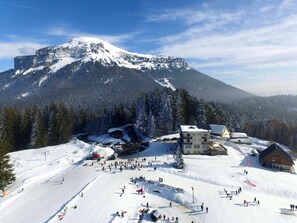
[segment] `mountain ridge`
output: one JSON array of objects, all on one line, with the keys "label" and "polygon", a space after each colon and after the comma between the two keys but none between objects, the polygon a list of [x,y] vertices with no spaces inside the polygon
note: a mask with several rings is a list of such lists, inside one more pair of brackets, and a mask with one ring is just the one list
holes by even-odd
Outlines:
[{"label": "mountain ridge", "polygon": [[53,102],[65,102],[70,105],[75,104],[84,105],[82,104],[95,102],[106,104],[114,104],[131,101],[136,98],[140,94],[156,88],[168,87],[174,90],[179,88],[183,88],[189,91],[194,96],[208,100],[213,100],[226,101],[249,97],[253,95],[201,73],[190,67],[184,59],[175,57],[133,53],[119,48],[103,40],[89,37],[79,37],[60,45],[43,48],[36,51],[35,55],[19,56],[14,59],[14,69],[0,73],[0,102],[23,104],[31,103],[46,104]]}]

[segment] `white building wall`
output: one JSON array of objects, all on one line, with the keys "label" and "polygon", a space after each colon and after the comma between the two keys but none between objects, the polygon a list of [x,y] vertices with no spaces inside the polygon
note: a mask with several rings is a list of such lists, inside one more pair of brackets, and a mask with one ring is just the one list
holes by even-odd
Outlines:
[{"label": "white building wall", "polygon": [[[194,128],[189,131],[185,131],[181,132],[182,140],[182,144],[183,152],[186,154],[199,154],[204,153],[204,151],[208,149],[210,144],[210,132],[206,130],[200,129],[197,128],[195,132]],[[181,127],[181,129],[185,129],[185,127]]]}]

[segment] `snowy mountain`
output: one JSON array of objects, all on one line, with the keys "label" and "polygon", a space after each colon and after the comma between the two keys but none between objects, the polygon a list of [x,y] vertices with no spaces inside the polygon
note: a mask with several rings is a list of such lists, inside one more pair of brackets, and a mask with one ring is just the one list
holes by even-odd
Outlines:
[{"label": "snowy mountain", "polygon": [[[149,211],[145,213],[141,222],[146,223],[152,222],[149,214],[154,210],[158,210],[162,217],[159,222],[174,223],[177,216],[182,223],[196,222],[243,223],[257,222],[266,223],[295,223],[297,211],[289,208],[291,204],[297,205],[296,174],[263,167],[259,164],[258,156],[250,156],[250,152],[255,148],[262,150],[268,147],[271,142],[253,138],[252,145],[237,145],[227,141],[225,146],[228,150],[228,155],[215,156],[193,155],[183,155],[186,168],[182,171],[173,167],[176,144],[152,142],[147,150],[128,156],[119,157],[115,160],[102,160],[98,163],[94,161],[85,159],[94,151],[98,152],[101,157],[106,157],[111,152],[111,148],[91,145],[78,140],[74,140],[66,144],[51,147],[15,152],[10,154],[16,176],[16,182],[7,189],[5,197],[0,196],[0,222],[7,223],[21,223],[60,222],[79,223],[84,222],[109,223],[133,223],[138,222],[141,210],[149,206]],[[121,161],[128,167],[120,170]],[[140,188],[144,189],[144,194],[136,193]],[[204,210],[200,209],[203,203]],[[121,216],[122,210],[126,213]],[[120,216],[115,215],[118,211]]]},{"label": "snowy mountain", "polygon": [[177,69],[186,70],[191,69],[183,59],[170,57],[156,56],[145,54],[132,53],[116,47],[107,42],[97,38],[85,37],[71,39],[71,41],[58,46],[49,47],[42,49],[36,51],[36,55],[31,56],[17,57],[15,59],[15,68],[17,73],[25,75],[29,73],[49,67],[49,73],[55,73],[62,68],[77,61],[81,63],[93,62],[97,61],[102,65],[106,67],[111,67],[116,66],[139,70],[148,70]]},{"label": "snowy mountain", "polygon": [[14,69],[4,72],[0,74],[0,102],[5,102],[17,101],[24,104],[33,103],[45,103],[62,101],[71,104],[83,104],[97,100],[105,103],[129,101],[137,96],[142,92],[146,92],[153,89],[166,87],[174,90],[178,88],[184,88],[194,95],[207,100],[229,100],[247,97],[252,95],[201,73],[192,68],[181,58],[132,53],[116,47],[107,42],[100,39],[87,37],[80,38],[75,38],[70,41],[60,45],[44,48],[36,51],[35,55],[23,56],[16,57],[14,60]]}]

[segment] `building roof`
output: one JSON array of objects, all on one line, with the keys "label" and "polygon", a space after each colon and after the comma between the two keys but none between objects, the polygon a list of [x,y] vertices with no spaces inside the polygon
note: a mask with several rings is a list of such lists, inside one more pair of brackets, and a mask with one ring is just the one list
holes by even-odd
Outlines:
[{"label": "building roof", "polygon": [[182,132],[208,132],[208,130],[203,129],[199,129],[197,126],[193,125],[181,125],[180,127]]},{"label": "building roof", "polygon": [[223,134],[226,128],[226,126],[222,125],[213,124],[209,124],[209,125],[211,129],[213,134]]},{"label": "building roof", "polygon": [[261,152],[260,151],[259,157],[260,161],[267,155],[275,151],[276,151],[283,155],[291,164],[292,165],[294,165],[294,162],[292,158],[289,153],[288,153],[280,147],[277,143],[274,143],[267,148]]},{"label": "building roof", "polygon": [[247,134],[242,132],[232,132],[231,134],[231,138],[248,138]]},{"label": "building roof", "polygon": [[197,127],[201,129],[210,130],[211,130],[211,126],[210,128],[209,124],[198,124]]},{"label": "building roof", "polygon": [[111,128],[106,131],[109,133],[109,134],[116,131],[124,132],[124,129],[121,127],[113,127],[115,128]]}]

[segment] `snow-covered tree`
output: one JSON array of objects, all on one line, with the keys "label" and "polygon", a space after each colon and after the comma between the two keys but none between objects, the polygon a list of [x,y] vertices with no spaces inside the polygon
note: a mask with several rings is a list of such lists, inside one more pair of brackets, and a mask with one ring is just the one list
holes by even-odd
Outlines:
[{"label": "snow-covered tree", "polygon": [[143,133],[147,134],[148,120],[146,109],[146,101],[145,96],[142,96],[138,98],[136,102],[136,128],[137,128]]},{"label": "snow-covered tree", "polygon": [[35,114],[34,117],[30,139],[30,147],[33,148],[38,148],[43,147],[47,145],[47,135],[45,127],[45,121],[43,115],[39,109],[38,109]]}]

